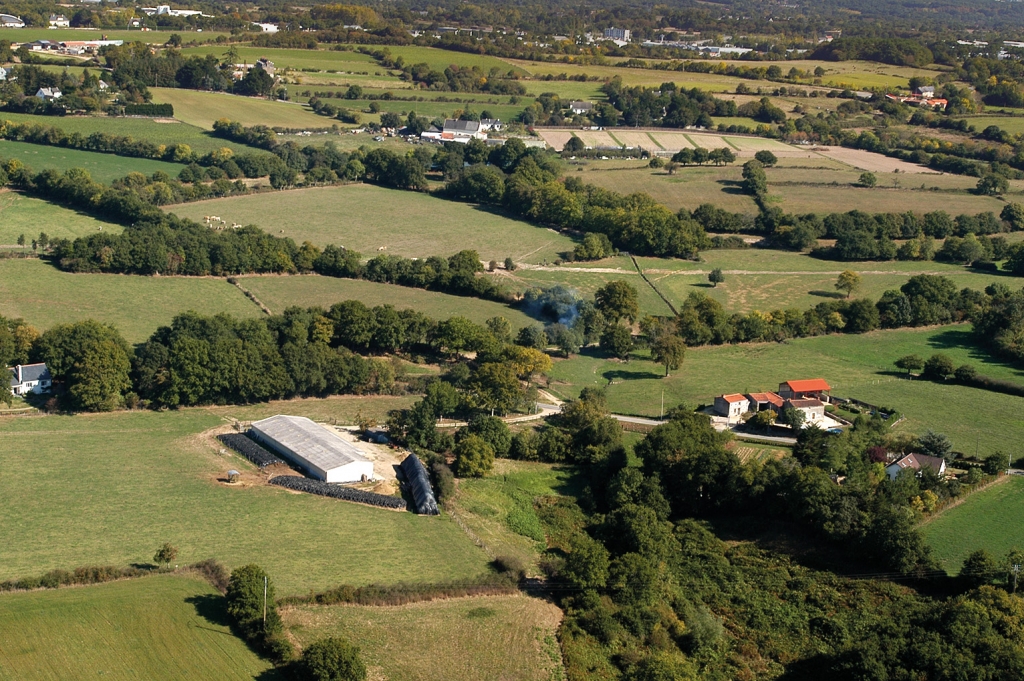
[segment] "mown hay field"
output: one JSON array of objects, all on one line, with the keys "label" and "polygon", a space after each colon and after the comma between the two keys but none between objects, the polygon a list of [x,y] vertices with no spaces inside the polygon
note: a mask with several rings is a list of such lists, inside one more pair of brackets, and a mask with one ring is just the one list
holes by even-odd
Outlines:
[{"label": "mown hay field", "polygon": [[349,185],[242,196],[169,206],[168,211],[200,221],[206,215],[215,214],[230,222],[256,225],[276,236],[287,236],[299,243],[308,240],[320,246],[334,244],[358,251],[367,257],[375,256],[380,248],[386,247],[386,253],[411,257],[448,256],[464,249],[476,249],[484,261],[502,261],[509,255],[517,262],[538,262],[554,260],[560,252],[572,249],[573,243],[567,236],[469,204],[445,200],[422,193],[394,190],[368,185]]},{"label": "mown hay field", "polygon": [[[1012,477],[980,492],[973,494],[958,506],[946,511],[922,527],[922,533],[942,567],[952,574],[958,573],[965,558],[975,550],[984,549],[1000,560],[1012,549],[1024,549],[1024,478],[1017,476]],[[1008,447],[1001,450],[1015,456],[1020,453]]]},{"label": "mown hay field", "polygon": [[172,119],[94,116],[69,116],[57,118],[48,116],[2,112],[0,116],[0,120],[7,120],[19,123],[28,123],[56,127],[68,133],[79,133],[85,136],[98,132],[111,135],[128,136],[138,140],[145,140],[159,145],[188,144],[193,151],[203,154],[226,147],[237,153],[252,153],[257,149],[214,136],[207,130]]},{"label": "mown hay field", "polygon": [[561,677],[561,655],[554,635],[562,615],[553,603],[523,595],[460,598],[384,607],[339,605],[286,607],[282,611],[283,620],[290,634],[304,646],[323,636],[343,636],[357,645],[370,677],[382,681],[475,681],[505,679],[521,681],[543,681]]},{"label": "mown hay field", "polygon": [[[227,418],[255,413],[247,408],[214,409],[189,409],[173,412],[126,412],[110,414],[5,419],[0,422],[0,436],[4,443],[5,472],[0,482],[0,579],[37,575],[55,568],[149,562],[157,546],[169,541],[179,549],[178,561],[187,563],[214,557],[231,568],[258,561],[275,580],[280,596],[339,585],[470,579],[486,569],[487,557],[448,516],[425,517],[288,491],[264,484],[262,475],[248,462],[225,448],[206,431],[227,425]],[[277,413],[305,415],[307,403],[320,411],[338,403],[340,422],[351,410],[351,401],[304,400],[276,405]],[[222,481],[228,469],[242,470],[244,484],[230,487]],[[395,400],[394,406],[406,406],[409,400]]]},{"label": "mown hay field", "polygon": [[193,576],[160,575],[79,588],[0,594],[0,679],[24,681],[63,681],[67,679],[100,678],[115,681],[159,678],[169,681],[271,679],[279,679],[278,674],[229,630],[224,598],[207,583]]},{"label": "mown hay field", "polygon": [[176,119],[210,131],[215,121],[224,118],[239,122],[246,126],[261,125],[291,128],[328,128],[338,121],[315,114],[303,105],[297,103],[277,101],[219,93],[167,88],[151,88],[154,103],[168,103],[173,105]]},{"label": "mown hay field", "polygon": [[115,325],[130,343],[144,342],[159,326],[168,325],[176,314],[190,310],[208,314],[227,313],[239,317],[253,317],[261,314],[258,307],[246,299],[240,290],[220,278],[151,277],[108,274],[74,274],[63,272],[40,260],[0,260],[0,315],[14,318],[21,317],[42,331],[55,325],[89,319]]},{"label": "mown hay field", "polygon": [[519,310],[497,302],[375,282],[308,275],[310,276],[262,276],[240,277],[239,282],[275,313],[283,312],[289,306],[309,306],[318,305],[329,308],[333,304],[350,299],[359,300],[369,306],[389,304],[399,309],[411,308],[436,319],[446,319],[453,316],[463,316],[481,324],[491,317],[504,316],[517,329],[536,322]]},{"label": "mown hay field", "polygon": [[896,429],[918,433],[930,428],[948,434],[957,450],[973,453],[976,447],[983,457],[1024,438],[1024,398],[956,385],[904,379],[891,363],[903,355],[916,354],[926,358],[939,351],[950,355],[956,365],[973,364],[979,373],[1024,384],[1024,372],[991,357],[975,343],[968,324],[926,329],[880,331],[859,335],[834,335],[783,342],[689,348],[681,368],[665,379],[663,367],[648,360],[646,350],[625,362],[606,358],[596,351],[565,361],[555,361],[549,389],[562,397],[575,397],[584,386],[605,388],[612,411],[658,417],[663,389],[666,409],[682,403],[691,407],[712,402],[714,397],[723,393],[775,390],[780,382],[797,378],[824,377],[833,387],[833,394],[899,409],[908,418]]},{"label": "mown hay field", "polygon": [[125,157],[111,154],[5,140],[0,140],[0,158],[7,160],[16,159],[36,172],[51,168],[63,171],[72,168],[81,168],[89,172],[90,176],[98,182],[107,183],[125,176],[131,172],[139,172],[149,176],[160,170],[175,178],[184,166],[180,164],[149,159]]},{"label": "mown hay field", "polygon": [[50,238],[74,238],[104,231],[116,234],[122,232],[122,227],[116,224],[104,222],[83,214],[34,198],[10,191],[0,191],[0,247],[12,246],[16,248],[18,237],[24,234],[26,241],[26,248],[30,248],[32,240],[39,236],[40,232],[46,232]]}]

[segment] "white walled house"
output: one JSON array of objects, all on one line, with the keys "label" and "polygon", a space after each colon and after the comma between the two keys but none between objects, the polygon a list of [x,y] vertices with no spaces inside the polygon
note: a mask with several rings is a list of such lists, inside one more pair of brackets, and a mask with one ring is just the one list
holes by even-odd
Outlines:
[{"label": "white walled house", "polygon": [[11,389],[14,395],[19,396],[30,394],[40,394],[51,391],[52,379],[49,371],[44,362],[30,365],[17,365],[9,369]]},{"label": "white walled house", "polygon": [[744,395],[738,394],[727,394],[715,397],[715,412],[719,415],[725,417],[731,422],[738,422],[743,414],[750,410],[750,402]]}]

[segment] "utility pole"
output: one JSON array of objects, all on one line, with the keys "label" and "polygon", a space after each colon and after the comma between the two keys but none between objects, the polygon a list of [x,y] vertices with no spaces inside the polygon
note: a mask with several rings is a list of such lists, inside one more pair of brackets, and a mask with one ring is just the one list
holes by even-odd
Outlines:
[{"label": "utility pole", "polygon": [[264,593],[263,616],[263,626],[265,632],[266,630],[266,626],[267,602],[268,582],[268,578],[265,574],[264,579]]},{"label": "utility pole", "polygon": [[1018,563],[1012,565],[1012,569],[1014,577],[1014,584],[1013,593],[1015,593],[1017,589],[1018,580],[1018,576],[1022,566],[1022,565]]},{"label": "utility pole", "polygon": [[664,420],[664,387],[662,391],[661,402],[661,413],[660,420]]}]

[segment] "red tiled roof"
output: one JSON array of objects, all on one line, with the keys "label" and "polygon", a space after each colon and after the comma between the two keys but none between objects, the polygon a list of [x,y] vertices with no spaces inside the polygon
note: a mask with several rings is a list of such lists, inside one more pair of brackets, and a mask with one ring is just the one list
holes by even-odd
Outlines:
[{"label": "red tiled roof", "polygon": [[749,399],[754,402],[768,402],[781,407],[785,401],[775,393],[771,392],[767,392],[765,393],[752,393],[748,395]]},{"label": "red tiled roof", "polygon": [[721,398],[730,403],[735,403],[745,401],[747,398],[740,394],[730,394],[724,395]]},{"label": "red tiled roof", "polygon": [[787,381],[784,385],[788,386],[793,392],[812,392],[827,391],[831,389],[828,383],[823,379],[808,379],[804,380]]}]

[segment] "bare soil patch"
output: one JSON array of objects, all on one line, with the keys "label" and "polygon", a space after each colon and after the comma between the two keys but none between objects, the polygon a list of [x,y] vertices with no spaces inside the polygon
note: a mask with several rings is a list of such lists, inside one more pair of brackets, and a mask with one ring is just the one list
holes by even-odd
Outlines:
[{"label": "bare soil patch", "polygon": [[927,167],[887,157],[883,155],[863,150],[838,147],[815,147],[814,151],[826,157],[834,159],[860,169],[873,172],[891,173],[895,172],[912,174],[931,173],[935,172]]}]

